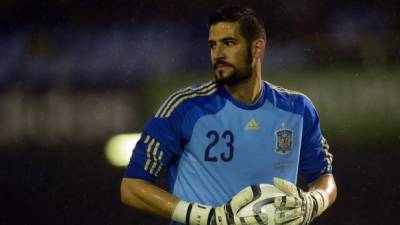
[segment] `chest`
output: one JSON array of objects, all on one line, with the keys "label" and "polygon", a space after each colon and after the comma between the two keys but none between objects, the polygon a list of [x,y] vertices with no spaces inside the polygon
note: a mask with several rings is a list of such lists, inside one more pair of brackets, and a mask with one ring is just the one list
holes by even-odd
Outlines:
[{"label": "chest", "polygon": [[233,106],[228,105],[216,114],[208,115],[201,118],[195,124],[190,141],[187,146],[185,152],[195,159],[207,163],[222,163],[224,168],[235,167],[245,161],[250,163],[253,162],[255,166],[259,165],[263,168],[265,163],[275,161],[290,161],[290,158],[296,158],[300,149],[303,121],[301,116],[272,107],[267,105],[256,110],[247,110],[239,109]]}]

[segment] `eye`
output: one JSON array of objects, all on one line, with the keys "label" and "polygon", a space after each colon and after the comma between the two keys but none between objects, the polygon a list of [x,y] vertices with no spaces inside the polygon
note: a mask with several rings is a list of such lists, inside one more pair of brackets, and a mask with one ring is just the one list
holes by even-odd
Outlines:
[{"label": "eye", "polygon": [[233,46],[235,43],[235,41],[231,40],[227,40],[223,43],[227,46]]},{"label": "eye", "polygon": [[214,49],[215,47],[215,43],[208,43],[210,49]]}]

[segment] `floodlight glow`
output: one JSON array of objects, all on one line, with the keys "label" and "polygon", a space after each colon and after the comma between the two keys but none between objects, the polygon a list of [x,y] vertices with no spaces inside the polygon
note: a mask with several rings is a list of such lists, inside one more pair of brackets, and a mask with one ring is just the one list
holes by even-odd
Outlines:
[{"label": "floodlight glow", "polygon": [[139,140],[141,135],[140,133],[134,133],[130,134],[121,134],[114,136],[110,138],[106,145],[105,149],[105,153],[108,160],[112,165],[120,167],[127,166],[128,164],[134,147]]}]

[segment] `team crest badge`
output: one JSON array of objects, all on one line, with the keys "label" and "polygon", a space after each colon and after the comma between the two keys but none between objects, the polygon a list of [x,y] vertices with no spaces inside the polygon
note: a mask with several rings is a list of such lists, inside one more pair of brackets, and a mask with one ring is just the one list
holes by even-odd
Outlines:
[{"label": "team crest badge", "polygon": [[289,154],[292,150],[293,137],[293,133],[291,130],[287,129],[283,129],[275,132],[276,138],[276,147],[275,152],[280,154],[285,155]]}]

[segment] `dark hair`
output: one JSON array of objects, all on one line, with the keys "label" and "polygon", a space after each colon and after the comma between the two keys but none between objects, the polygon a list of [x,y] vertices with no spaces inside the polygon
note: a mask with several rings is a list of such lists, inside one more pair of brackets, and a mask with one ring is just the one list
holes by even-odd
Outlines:
[{"label": "dark hair", "polygon": [[241,35],[244,37],[248,44],[257,39],[260,38],[264,39],[266,42],[266,34],[264,24],[261,18],[255,14],[255,13],[252,9],[245,7],[233,6],[228,7],[224,7],[217,9],[215,13],[209,18],[208,25],[209,28],[219,22],[239,22]]}]

